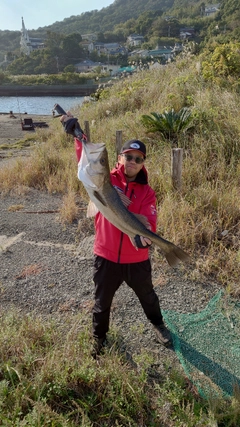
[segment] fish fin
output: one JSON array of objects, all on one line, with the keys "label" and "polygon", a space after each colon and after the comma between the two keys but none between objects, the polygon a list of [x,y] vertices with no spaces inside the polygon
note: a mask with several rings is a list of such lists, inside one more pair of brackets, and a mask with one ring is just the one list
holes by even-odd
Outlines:
[{"label": "fish fin", "polygon": [[115,187],[114,187],[118,194],[124,206],[127,208],[132,202],[129,198],[129,197],[124,194],[121,190]]},{"label": "fish fin", "polygon": [[171,267],[175,267],[180,261],[185,262],[190,261],[190,256],[177,246],[173,245],[173,247],[171,251],[167,253],[165,253],[165,256],[168,263]]},{"label": "fish fin", "polygon": [[151,226],[146,216],[145,216],[141,214],[139,214],[133,213],[133,214],[147,229],[151,230]]},{"label": "fish fin", "polygon": [[[129,197],[124,194],[121,190],[115,187],[114,187],[116,190],[123,204],[127,209],[128,207],[132,202],[129,198]],[[151,230],[151,226],[146,216],[145,216],[141,214],[132,213],[147,229]]]},{"label": "fish fin", "polygon": [[99,211],[95,204],[90,200],[87,208],[87,216],[88,218],[93,217],[99,212]]}]

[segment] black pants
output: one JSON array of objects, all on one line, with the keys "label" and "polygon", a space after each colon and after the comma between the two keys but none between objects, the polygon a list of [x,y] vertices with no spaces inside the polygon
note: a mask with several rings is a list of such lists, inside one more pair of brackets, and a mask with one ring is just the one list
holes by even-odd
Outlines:
[{"label": "black pants", "polygon": [[97,338],[104,338],[109,329],[109,323],[111,304],[115,293],[124,280],[133,290],[136,294],[148,319],[154,324],[161,324],[163,320],[159,304],[159,299],[153,288],[151,273],[151,266],[150,259],[139,263],[123,264],[114,263],[99,256],[95,256],[94,265],[94,274],[93,278],[95,285],[95,304],[93,308],[93,335]]}]

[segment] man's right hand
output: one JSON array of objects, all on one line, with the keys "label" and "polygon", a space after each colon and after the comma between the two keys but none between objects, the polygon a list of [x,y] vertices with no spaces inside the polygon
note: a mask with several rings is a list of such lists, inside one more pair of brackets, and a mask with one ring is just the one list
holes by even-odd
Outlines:
[{"label": "man's right hand", "polygon": [[66,133],[71,135],[76,136],[80,139],[84,136],[84,133],[79,124],[77,118],[74,118],[70,112],[67,112],[67,114],[62,116],[61,115],[60,121],[61,121]]},{"label": "man's right hand", "polygon": [[81,129],[77,118],[69,118],[68,120],[63,122],[63,125],[66,133],[71,135],[75,136],[75,131],[77,130],[83,133],[82,129]]},{"label": "man's right hand", "polygon": [[141,249],[146,249],[151,246],[152,243],[150,239],[149,238],[138,235],[137,234],[134,238],[130,238],[131,242],[136,249],[136,250]]}]

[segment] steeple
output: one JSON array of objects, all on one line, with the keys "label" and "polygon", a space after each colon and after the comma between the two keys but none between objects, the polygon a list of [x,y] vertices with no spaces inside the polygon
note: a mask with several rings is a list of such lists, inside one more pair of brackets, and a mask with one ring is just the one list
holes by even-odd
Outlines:
[{"label": "steeple", "polygon": [[27,55],[30,55],[31,52],[36,49],[40,49],[44,48],[44,44],[42,40],[43,39],[30,37],[29,36],[27,29],[25,27],[24,20],[22,16],[22,24],[21,33],[20,48],[21,52],[22,52]]},{"label": "steeple", "polygon": [[21,20],[22,18],[22,30],[21,30],[24,34],[25,30],[25,26],[24,21],[22,16]]},{"label": "steeple", "polygon": [[23,18],[22,16],[22,26],[21,33],[20,48],[21,52],[26,53],[24,54],[28,55],[31,53],[32,49],[31,43],[29,38],[28,31],[26,30]]}]

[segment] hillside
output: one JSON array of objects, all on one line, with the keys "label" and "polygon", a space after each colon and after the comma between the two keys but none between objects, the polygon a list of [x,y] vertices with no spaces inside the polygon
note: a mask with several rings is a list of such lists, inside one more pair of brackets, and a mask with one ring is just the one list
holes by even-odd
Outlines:
[{"label": "hillside", "polygon": [[[145,11],[151,11],[162,10],[166,11],[172,7],[174,0],[150,0],[146,1],[142,0],[115,0],[111,5],[98,11],[94,10],[77,15],[66,10],[66,14],[70,16],[61,21],[53,22],[53,24],[48,26],[29,31],[29,35],[32,37],[46,37],[48,31],[59,33],[66,35],[76,32],[83,34],[93,32],[114,31],[114,26],[127,21],[129,17],[136,19],[139,15]],[[19,20],[19,31],[0,31],[0,61],[3,60],[4,52],[19,50],[20,46],[20,38],[21,20]],[[25,15],[26,27],[30,28],[31,24]]]},{"label": "hillside", "polygon": [[80,30],[81,34],[93,32],[113,31],[114,27],[131,19],[135,19],[144,12],[149,11],[157,11],[166,12],[171,9],[174,4],[174,0],[116,0],[111,5],[98,11],[92,11],[76,16],[72,16],[61,22],[57,22],[47,28],[51,31],[60,31],[65,34]]},{"label": "hillside", "polygon": [[[240,32],[239,28],[240,14],[238,0],[222,0],[220,3],[220,11],[212,17],[205,18],[201,14],[201,7],[206,4],[199,0],[119,0],[115,0],[110,6],[103,8],[99,11],[95,10],[77,15],[73,13],[60,22],[53,22],[51,26],[37,28],[39,29],[28,32],[31,37],[39,37],[46,38],[48,33],[51,32],[64,35],[68,35],[76,32],[82,35],[93,32],[103,34],[109,33],[117,39],[121,39],[125,40],[128,35],[134,32],[140,33],[148,39],[158,33],[167,17],[171,16],[179,26],[192,26],[196,28],[201,40],[218,40],[222,41],[235,39],[240,41]],[[20,46],[20,31],[4,31],[0,31],[0,63],[4,58],[4,54],[13,54],[18,55]],[[30,28],[32,22],[28,22],[28,17],[24,16],[26,23],[26,27]],[[19,20],[19,30],[22,24]],[[72,13],[66,10],[67,15]]]}]

